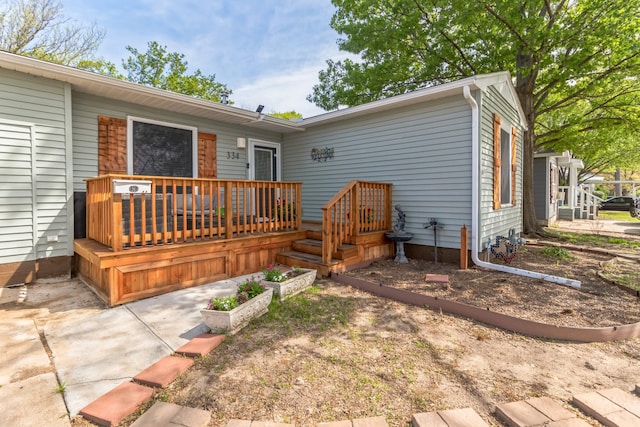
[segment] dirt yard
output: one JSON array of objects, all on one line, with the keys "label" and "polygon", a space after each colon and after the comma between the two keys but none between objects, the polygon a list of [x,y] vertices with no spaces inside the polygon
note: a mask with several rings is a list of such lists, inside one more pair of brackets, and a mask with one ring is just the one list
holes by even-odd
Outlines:
[{"label": "dirt yard", "polygon": [[[413,413],[472,406],[489,424],[501,425],[492,415],[495,404],[548,395],[576,411],[568,402],[573,394],[610,387],[628,390],[640,381],[640,340],[586,344],[552,341],[519,335],[454,316],[387,300],[323,279],[311,292],[272,306],[270,313],[255,321],[197,363],[195,367],[157,395],[156,399],[212,411],[211,426],[222,426],[234,418],[293,423],[297,426],[309,426],[322,422],[383,415],[391,426],[407,426]],[[511,315],[559,325],[602,326],[640,322],[640,304],[637,297],[620,289],[601,277],[640,277],[640,262],[626,258],[578,251],[545,250],[543,246],[527,246],[515,257],[511,265],[583,281],[581,290],[483,269],[458,270],[456,266],[414,260],[402,266],[391,261],[374,262],[370,267],[349,273],[386,286],[394,286],[483,307]],[[447,285],[425,282],[426,273],[448,274],[450,279]],[[639,249],[613,245],[609,248],[629,257],[638,256]]]}]

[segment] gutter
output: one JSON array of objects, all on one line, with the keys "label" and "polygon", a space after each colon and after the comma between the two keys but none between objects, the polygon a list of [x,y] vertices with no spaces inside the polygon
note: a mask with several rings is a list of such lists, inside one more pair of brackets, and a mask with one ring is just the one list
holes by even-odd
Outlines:
[{"label": "gutter", "polygon": [[463,87],[463,93],[464,97],[471,106],[472,114],[472,227],[471,246],[472,260],[477,266],[508,273],[547,281],[562,285],[579,288],[582,282],[576,280],[554,276],[504,265],[490,263],[480,260],[478,256],[480,202],[479,201],[480,156],[479,137],[479,117],[478,104],[472,96],[468,85]]}]

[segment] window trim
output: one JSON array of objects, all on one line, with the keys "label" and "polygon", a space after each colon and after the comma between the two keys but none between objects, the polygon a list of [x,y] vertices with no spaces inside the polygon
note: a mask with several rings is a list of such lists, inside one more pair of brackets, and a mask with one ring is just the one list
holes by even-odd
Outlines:
[{"label": "window trim", "polygon": [[127,174],[133,175],[133,123],[138,122],[173,128],[188,130],[192,133],[192,178],[198,178],[198,128],[193,126],[184,125],[165,121],[150,119],[134,116],[127,116],[127,126],[126,130],[127,134]]}]

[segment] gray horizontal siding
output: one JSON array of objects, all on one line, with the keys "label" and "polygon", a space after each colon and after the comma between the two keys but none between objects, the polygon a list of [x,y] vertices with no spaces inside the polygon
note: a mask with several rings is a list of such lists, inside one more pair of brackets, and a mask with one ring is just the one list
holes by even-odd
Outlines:
[{"label": "gray horizontal siding", "polygon": [[[197,127],[199,132],[205,132],[217,135],[217,156],[218,178],[233,179],[247,179],[246,165],[247,161],[247,149],[236,149],[236,137],[254,138],[272,142],[280,142],[281,138],[279,134],[250,130],[246,128],[174,113],[170,111],[147,108],[137,105],[104,98],[100,98],[86,94],[73,92],[73,152],[74,174],[74,191],[86,191],[86,185],[84,179],[98,176],[98,149],[97,145],[98,137],[98,116],[106,116],[124,119],[128,116],[132,116]],[[239,153],[240,159],[228,159],[227,152]]]},{"label": "gray horizontal siding", "polygon": [[0,118],[0,179],[3,184],[0,188],[0,263],[17,262],[35,259],[34,237],[36,233],[32,204],[33,198],[32,147],[31,126],[7,121]]},{"label": "gray horizontal siding", "polygon": [[[513,229],[518,233],[522,231],[522,144],[523,132],[517,112],[494,88],[490,87],[483,94],[481,104],[480,122],[481,132],[481,151],[480,155],[481,165],[480,188],[480,242],[482,250],[487,247],[487,239],[507,235],[509,230]],[[493,209],[493,115],[494,111],[498,113],[502,118],[518,129],[517,138],[517,162],[516,201],[513,205],[496,210]]]},{"label": "gray horizontal siding", "polygon": [[[26,242],[30,240],[31,250],[30,256],[37,258],[57,256],[68,256],[73,254],[73,240],[68,230],[71,201],[70,186],[67,179],[68,169],[73,166],[67,162],[71,157],[68,151],[67,121],[70,117],[68,95],[70,93],[64,83],[6,70],[0,70],[0,128],[7,129],[2,123],[2,119],[33,124],[35,128],[35,151],[26,150],[14,141],[7,140],[4,134],[0,133],[0,138],[19,152],[12,153],[10,165],[2,165],[5,173],[15,176],[17,165],[26,168],[27,163],[33,161],[35,175],[30,174],[33,178],[33,192],[26,191],[24,182],[15,182],[8,178],[4,181],[12,183],[5,187],[11,196],[21,198],[26,201],[17,205],[6,197],[0,201],[4,207],[11,206],[16,214],[6,221],[2,221],[5,226],[0,232],[5,243],[13,247],[2,249],[1,262],[13,262],[24,259],[27,248]],[[36,215],[29,226],[25,217],[34,207]],[[58,242],[47,242],[47,236],[58,236]],[[33,244],[34,234],[36,243],[34,248]]]},{"label": "gray horizontal siding", "polygon": [[[286,135],[284,141],[283,158],[284,180],[303,181],[303,217],[309,220],[320,220],[322,206],[341,188],[352,179],[393,183],[393,204],[401,204],[406,214],[406,230],[415,234],[411,243],[433,245],[433,232],[422,227],[431,217],[437,217],[446,227],[438,232],[438,246],[454,248],[459,247],[460,226],[469,225],[471,216],[471,171],[470,130],[471,112],[469,105],[461,97],[441,99],[437,102],[402,108],[343,122],[310,128],[302,134]],[[314,162],[310,156],[311,148],[333,147],[335,157],[324,162]]]}]

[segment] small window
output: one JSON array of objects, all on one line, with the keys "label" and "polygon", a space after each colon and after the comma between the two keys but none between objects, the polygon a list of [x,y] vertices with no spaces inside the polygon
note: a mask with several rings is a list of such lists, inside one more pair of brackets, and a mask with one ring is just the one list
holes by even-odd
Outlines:
[{"label": "small window", "polygon": [[513,206],[516,202],[516,148],[517,132],[515,128],[505,121],[505,123],[498,114],[494,114],[493,129],[494,158],[493,191],[493,199],[494,209],[499,209],[503,206]]},{"label": "small window", "polygon": [[187,177],[197,177],[197,128],[133,117],[129,117],[127,129],[128,173],[135,175]]},{"label": "small window", "polygon": [[510,137],[511,132],[503,128],[501,129],[500,148],[501,157],[500,184],[500,197],[501,205],[512,204],[511,197],[511,171],[512,167],[511,162],[511,145]]}]

